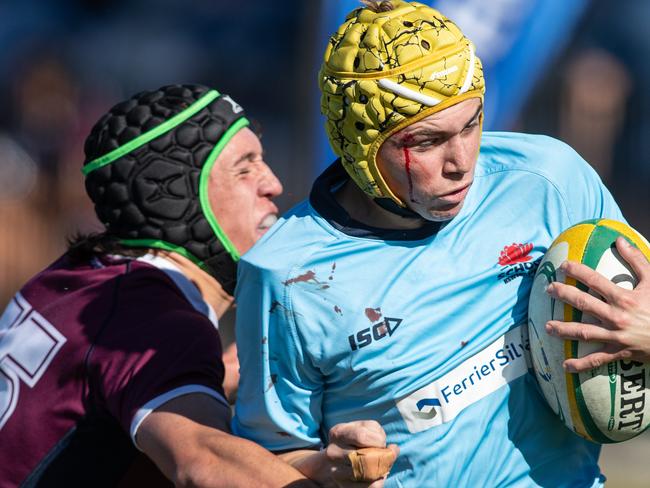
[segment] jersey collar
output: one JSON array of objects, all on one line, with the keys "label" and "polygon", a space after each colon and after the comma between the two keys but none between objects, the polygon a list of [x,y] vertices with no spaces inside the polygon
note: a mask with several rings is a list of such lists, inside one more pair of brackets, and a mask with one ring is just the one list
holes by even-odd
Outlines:
[{"label": "jersey collar", "polygon": [[422,227],[415,229],[402,230],[377,228],[367,225],[352,218],[348,213],[336,200],[334,192],[350,179],[339,160],[335,160],[316,180],[312,188],[309,199],[311,206],[334,228],[350,236],[387,241],[412,241],[425,239],[434,235],[439,231],[443,224],[438,222],[427,222]]}]

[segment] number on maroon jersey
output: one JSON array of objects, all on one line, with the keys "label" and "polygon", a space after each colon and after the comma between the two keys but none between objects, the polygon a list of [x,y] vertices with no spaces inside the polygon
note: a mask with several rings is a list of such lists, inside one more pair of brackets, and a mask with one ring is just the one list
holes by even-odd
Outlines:
[{"label": "number on maroon jersey", "polygon": [[12,300],[0,318],[0,430],[9,419],[16,407],[20,389],[20,380],[33,389],[59,350],[66,341],[65,337],[45,319],[18,293]]}]

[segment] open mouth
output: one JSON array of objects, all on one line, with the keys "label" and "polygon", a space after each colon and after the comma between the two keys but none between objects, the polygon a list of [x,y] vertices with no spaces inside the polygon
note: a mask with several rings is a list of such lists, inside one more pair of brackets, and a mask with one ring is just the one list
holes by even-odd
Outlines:
[{"label": "open mouth", "polygon": [[272,226],[277,222],[278,218],[276,214],[269,214],[264,217],[264,218],[260,223],[258,226],[258,230],[261,232],[265,232],[270,229],[271,225]]}]

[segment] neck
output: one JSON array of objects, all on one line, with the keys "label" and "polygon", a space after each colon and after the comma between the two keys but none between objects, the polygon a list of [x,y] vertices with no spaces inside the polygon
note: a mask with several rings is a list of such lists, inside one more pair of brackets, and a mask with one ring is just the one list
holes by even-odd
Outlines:
[{"label": "neck", "polygon": [[335,195],[337,201],[354,220],[375,228],[402,230],[416,229],[422,227],[427,222],[423,219],[400,216],[381,207],[373,201],[373,199],[364,193],[353,181],[349,180],[344,185]]},{"label": "neck", "polygon": [[232,296],[225,292],[220,283],[213,277],[202,269],[196,264],[178,253],[161,250],[151,250],[157,255],[166,258],[180,268],[190,281],[197,287],[203,298],[213,309],[220,320],[228,309],[232,307],[234,300]]}]

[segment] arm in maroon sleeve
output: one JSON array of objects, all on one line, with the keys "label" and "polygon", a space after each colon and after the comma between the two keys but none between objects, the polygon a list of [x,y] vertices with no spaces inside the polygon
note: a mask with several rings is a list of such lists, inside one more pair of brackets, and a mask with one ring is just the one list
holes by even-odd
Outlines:
[{"label": "arm in maroon sleeve", "polygon": [[200,394],[190,394],[172,400],[157,409],[144,420],[138,430],[137,437],[138,445],[156,464],[162,472],[178,486],[207,487],[312,487],[316,486],[296,470],[255,443],[229,434],[227,428],[230,415],[229,409],[209,396]]},{"label": "arm in maroon sleeve", "polygon": [[224,372],[219,334],[206,316],[194,309],[166,278],[159,279],[145,270],[126,278],[121,285],[110,319],[95,341],[89,363],[92,398],[120,422],[124,430],[130,434],[137,447],[150,457],[163,473],[180,486],[313,486],[300,473],[257,445],[229,434],[230,411],[222,390]]}]

